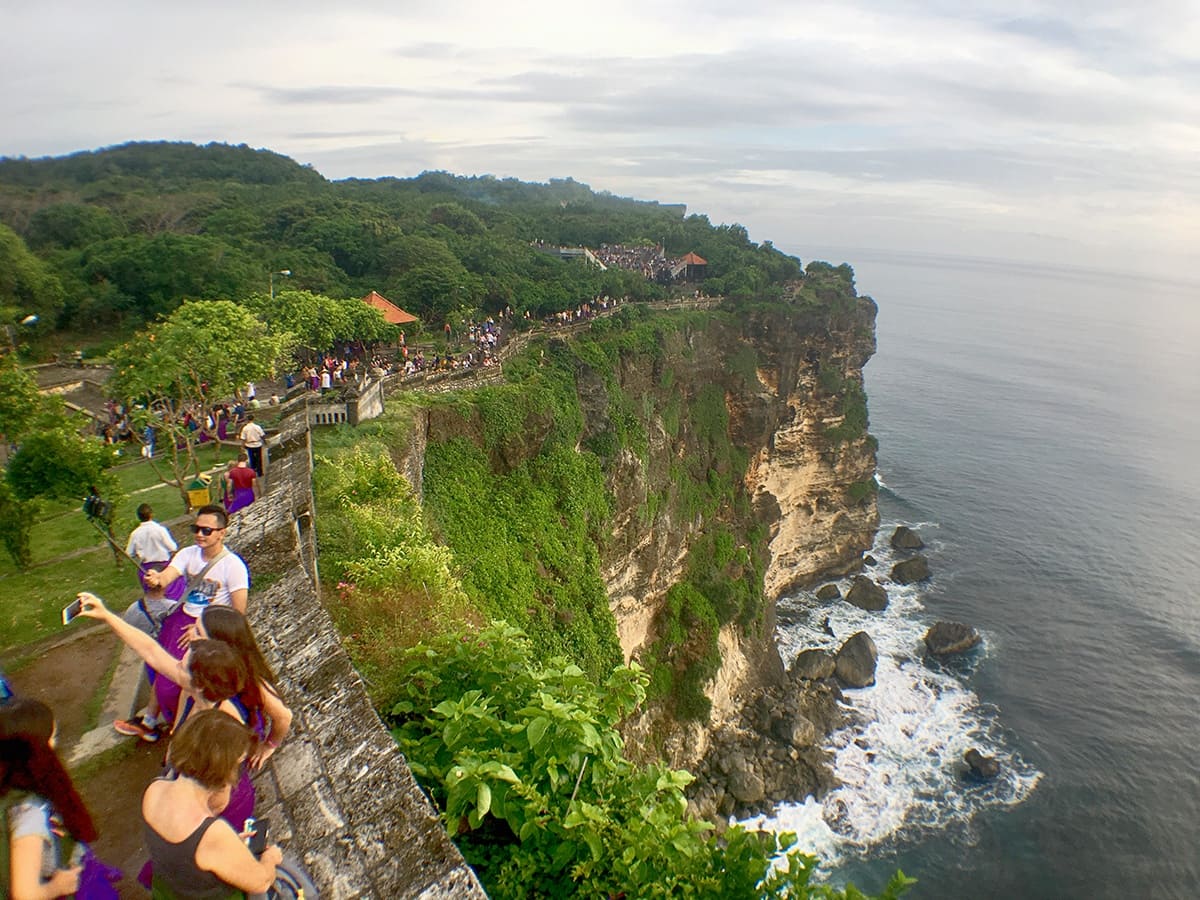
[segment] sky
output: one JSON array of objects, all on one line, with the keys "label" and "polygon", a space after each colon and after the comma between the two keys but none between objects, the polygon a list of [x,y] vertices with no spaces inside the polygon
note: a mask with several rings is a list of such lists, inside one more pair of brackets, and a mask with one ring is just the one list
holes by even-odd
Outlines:
[{"label": "sky", "polygon": [[566,176],[618,195],[682,204],[717,223],[741,222],[752,236],[807,259],[837,251],[853,262],[855,251],[1000,258],[1182,276],[1200,259],[1200,7],[1194,0],[1144,0],[1135,4],[1063,0],[849,0],[806,2],[477,2],[473,0],[252,0],[67,2],[0,0],[0,156],[58,155],[136,140],[219,141],[268,148],[314,167],[328,178],[411,176],[430,169],[543,182]]}]

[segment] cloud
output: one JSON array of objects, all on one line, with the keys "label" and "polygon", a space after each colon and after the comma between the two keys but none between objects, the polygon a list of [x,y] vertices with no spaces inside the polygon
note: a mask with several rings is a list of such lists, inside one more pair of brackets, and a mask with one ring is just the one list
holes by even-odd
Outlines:
[{"label": "cloud", "polygon": [[1187,0],[1145,0],[1136,5],[1092,0],[819,0],[803,4],[774,0],[735,5],[721,0],[586,3],[562,0],[552,12],[465,0],[405,3],[353,0],[334,6],[309,0],[175,7],[134,0],[101,11],[50,0],[13,9],[0,33],[0,154],[63,152],[140,138],[244,141],[291,155],[333,177],[403,175],[436,169],[543,180],[570,175],[599,188],[711,210],[717,220],[746,215],[754,233],[781,244],[820,231],[866,235],[876,247],[954,244],[971,253],[992,245],[1104,253],[1132,229],[1171,253],[1200,245],[1200,178],[1193,160],[1200,138],[1200,9]]}]

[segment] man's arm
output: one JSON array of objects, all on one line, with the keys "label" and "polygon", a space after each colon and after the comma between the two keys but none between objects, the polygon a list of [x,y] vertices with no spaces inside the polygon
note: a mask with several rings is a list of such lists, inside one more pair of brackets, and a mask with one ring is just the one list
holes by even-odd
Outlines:
[{"label": "man's arm", "polygon": [[245,615],[247,610],[248,596],[248,588],[241,589],[230,591],[231,603],[233,608]]}]

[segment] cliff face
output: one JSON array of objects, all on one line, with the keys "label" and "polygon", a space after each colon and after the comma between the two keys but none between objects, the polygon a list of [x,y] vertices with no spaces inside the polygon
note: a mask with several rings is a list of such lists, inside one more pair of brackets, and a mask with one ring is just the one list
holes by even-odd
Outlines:
[{"label": "cliff face", "polygon": [[[728,528],[741,541],[762,545],[763,608],[755,619],[722,623],[718,636],[719,668],[704,689],[712,705],[709,725],[681,725],[655,705],[627,730],[631,742],[664,751],[675,765],[695,766],[707,750],[712,732],[737,719],[748,699],[784,680],[774,639],[774,602],[780,595],[824,576],[857,568],[879,522],[874,493],[875,443],[866,433],[861,370],[874,351],[875,304],[868,298],[856,298],[837,316],[781,308],[695,322],[662,334],[658,353],[624,356],[615,376],[620,393],[647,412],[646,449],[641,453],[625,449],[608,469],[608,486],[616,499],[612,536],[601,561],[623,651],[628,660],[661,655],[668,592],[696,568],[696,544],[715,528]],[[614,389],[602,390],[598,374],[584,371],[577,378],[588,436],[609,427]],[[710,482],[734,474],[734,491],[698,511],[677,481],[690,462],[692,474],[707,467]],[[731,451],[723,456],[703,418],[714,394],[719,398]]]},{"label": "cliff face", "polygon": [[[574,329],[533,337],[527,352],[506,362],[507,383],[427,404],[414,423],[418,433],[398,463],[424,491],[425,508],[441,539],[472,566],[465,571],[468,592],[486,613],[524,628],[547,654],[566,652],[598,678],[620,653],[649,672],[648,704],[624,732],[632,752],[693,768],[723,727],[737,728],[743,710],[787,682],[774,640],[776,599],[786,590],[859,566],[876,528],[874,441],[868,434],[861,369],[874,351],[874,302],[855,296],[849,280],[834,274],[806,280],[793,296],[766,302],[651,311],[640,304]],[[775,731],[797,730],[779,723],[767,723]]]}]

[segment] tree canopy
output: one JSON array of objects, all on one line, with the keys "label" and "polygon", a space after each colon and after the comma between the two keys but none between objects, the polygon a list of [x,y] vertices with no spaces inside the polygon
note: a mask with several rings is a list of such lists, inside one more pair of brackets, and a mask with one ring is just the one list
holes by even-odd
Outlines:
[{"label": "tree canopy", "polygon": [[366,344],[395,340],[399,329],[385,321],[381,312],[356,298],[337,299],[305,290],[277,291],[274,299],[264,294],[251,295],[243,304],[255,313],[276,332],[292,334],[297,354],[311,361],[319,354],[335,347],[336,343],[360,341]]},{"label": "tree canopy", "polygon": [[294,344],[294,336],[288,332],[273,332],[251,310],[227,300],[186,302],[167,318],[147,327],[110,354],[115,369],[106,386],[112,397],[128,405],[131,422],[139,429],[149,427],[162,434],[157,443],[166,449],[172,477],[162,479],[176,483],[182,491],[189,476],[199,477],[201,469],[195,449],[201,435],[207,433],[206,418],[212,405],[234,395],[250,381],[269,377]]},{"label": "tree canopy", "polygon": [[19,258],[20,265],[0,266],[0,273],[20,271],[30,311],[45,312],[46,326],[81,328],[101,323],[128,330],[174,311],[185,299],[241,299],[264,291],[272,271],[291,269],[289,288],[334,298],[359,297],[376,289],[435,328],[463,309],[493,313],[507,307],[540,316],[575,306],[598,294],[655,298],[664,289],[634,273],[613,269],[606,272],[539,253],[532,245],[662,244],[670,257],[694,250],[709,261],[705,289],[711,293],[761,291],[800,274],[800,262],[766,243],[755,244],[741,225],[712,225],[705,216],[686,216],[684,207],[615,197],[568,178],[537,184],[484,176],[466,177],[431,171],[416,177],[330,182],[311,169],[269,151],[215,144],[137,143],[58,158],[0,160],[0,259]]}]

